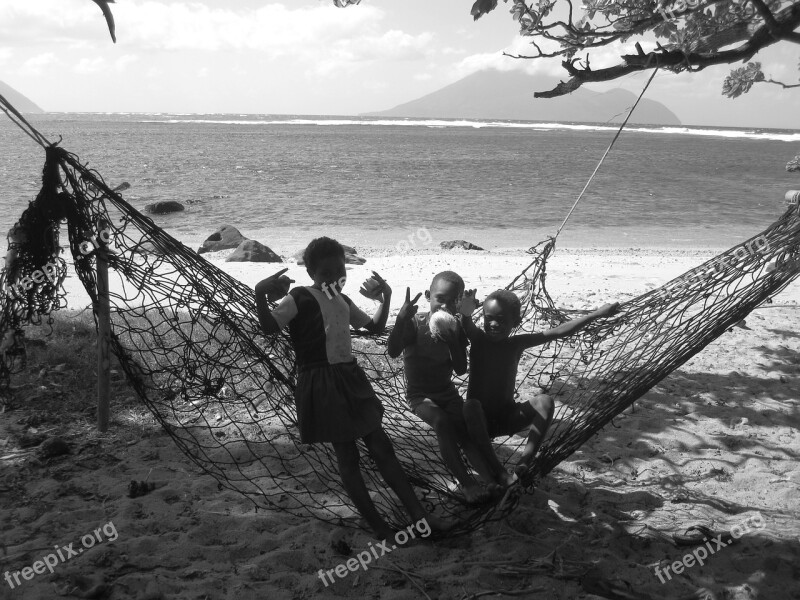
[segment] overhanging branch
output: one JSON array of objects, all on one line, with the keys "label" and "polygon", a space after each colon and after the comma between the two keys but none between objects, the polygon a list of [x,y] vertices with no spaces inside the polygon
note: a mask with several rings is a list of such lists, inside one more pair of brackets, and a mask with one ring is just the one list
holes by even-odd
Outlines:
[{"label": "overhanging branch", "polygon": [[[777,26],[771,26],[766,23],[753,33],[749,40],[735,49],[718,51],[724,43],[719,44],[719,39],[714,40],[715,44],[690,52],[686,52],[680,49],[670,49],[659,46],[657,51],[645,53],[638,47],[639,53],[634,55],[623,55],[624,64],[592,71],[588,66],[582,69],[574,66],[578,59],[564,60],[562,65],[571,77],[567,82],[561,82],[552,90],[534,93],[534,98],[551,98],[570,93],[585,83],[615,80],[629,74],[657,67],[678,71],[686,69],[701,70],[711,66],[749,60],[760,50],[781,41],[797,42],[800,37],[794,30],[800,26],[800,5],[793,5],[773,17]],[[741,32],[733,31],[731,40],[741,37]]]}]

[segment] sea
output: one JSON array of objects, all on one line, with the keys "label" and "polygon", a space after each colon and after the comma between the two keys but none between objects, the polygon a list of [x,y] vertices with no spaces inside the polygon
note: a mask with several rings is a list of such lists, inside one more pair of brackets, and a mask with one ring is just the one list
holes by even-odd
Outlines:
[{"label": "sea", "polygon": [[[54,113],[29,117],[32,124],[45,136],[76,155],[113,187],[127,181],[131,187],[122,194],[139,211],[155,201],[174,200],[185,204],[185,212],[152,216],[155,223],[188,245],[198,244],[221,225],[228,224],[282,253],[296,252],[315,236],[330,235],[349,245],[379,248],[416,247],[449,239],[464,239],[487,249],[526,248],[556,233],[617,132],[618,125],[602,124],[275,115],[121,114]],[[785,164],[800,152],[800,131],[739,128],[668,127],[629,125],[624,129],[557,240],[562,247],[604,247],[725,248],[757,234],[786,211],[784,196],[789,189],[800,189],[800,175],[785,171]],[[45,152],[5,117],[0,122],[0,229],[7,231],[38,192]]]}]

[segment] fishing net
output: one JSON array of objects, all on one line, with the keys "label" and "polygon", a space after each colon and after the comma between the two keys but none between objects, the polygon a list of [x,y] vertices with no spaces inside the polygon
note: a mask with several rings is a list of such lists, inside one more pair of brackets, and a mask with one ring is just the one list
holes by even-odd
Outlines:
[{"label": "fishing net", "polygon": [[[343,490],[330,444],[301,445],[293,400],[297,370],[287,332],[264,337],[257,318],[253,290],[178,242],[107,186],[99,174],[83,166],[77,157],[56,146],[48,145],[41,192],[24,213],[9,244],[12,259],[4,270],[1,333],[12,342],[4,351],[0,376],[7,387],[21,328],[64,305],[60,285],[66,267],[58,248],[58,225],[65,221],[74,269],[93,301],[97,302],[96,253],[103,252],[109,268],[111,345],[131,386],[182,451],[223,487],[238,491],[260,507],[352,526],[354,509]],[[552,395],[556,403],[555,418],[534,461],[531,479],[516,487],[518,491],[532,491],[536,482],[645,392],[794,279],[798,272],[798,207],[790,206],[782,217],[762,233],[652,291],[623,304],[617,315],[596,320],[574,336],[525,351],[516,388],[521,399],[541,390]],[[386,357],[386,336],[353,335],[353,351],[386,408],[383,424],[412,483],[430,511],[461,520],[454,533],[468,531],[487,521],[503,517],[514,508],[520,494],[509,494],[502,502],[468,507],[441,459],[435,435],[405,404],[402,363]],[[544,330],[569,320],[569,315],[556,307],[545,286],[547,261],[556,244],[553,238],[530,249],[531,263],[507,288],[520,295],[524,317],[517,333]],[[361,467],[376,506],[390,524],[400,528],[408,519],[361,445]],[[496,449],[504,462],[516,461],[525,438],[496,439]],[[31,287],[18,294],[21,280]]]}]

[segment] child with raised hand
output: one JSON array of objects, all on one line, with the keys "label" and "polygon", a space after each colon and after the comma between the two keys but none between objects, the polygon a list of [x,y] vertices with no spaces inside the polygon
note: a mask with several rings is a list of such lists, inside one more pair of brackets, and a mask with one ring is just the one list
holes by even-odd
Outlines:
[{"label": "child with raised hand", "polygon": [[[395,534],[378,512],[370,497],[360,470],[356,440],[361,438],[385,480],[397,495],[415,522],[425,518],[433,529],[444,529],[440,521],[428,515],[416,496],[381,425],[383,408],[365,374],[352,355],[350,326],[376,334],[382,332],[387,321],[392,289],[376,272],[363,284],[361,294],[381,302],[373,318],[369,317],[341,292],[346,280],[344,248],[335,240],[323,237],[312,240],[302,256],[313,285],[288,289],[293,281],[284,275],[284,269],[258,283],[255,290],[259,321],[265,334],[270,335],[288,325],[298,367],[295,400],[301,443],[332,442],[344,487],[357,509],[381,540]],[[282,299],[279,305],[270,312],[268,301]]]},{"label": "child with raised hand", "polygon": [[[431,306],[428,313],[417,314],[416,303],[422,294],[417,294],[412,300],[408,288],[405,300],[397,316],[396,324],[389,336],[387,349],[390,357],[397,358],[402,352],[407,384],[406,397],[413,412],[433,428],[437,436],[443,460],[460,484],[468,503],[479,503],[488,499],[489,494],[469,472],[460,455],[459,444],[482,478],[491,480],[487,460],[469,437],[463,415],[463,401],[452,380],[453,371],[460,375],[467,371],[466,335],[455,316],[457,304],[464,292],[464,282],[459,275],[451,271],[445,271],[436,275],[424,296]],[[494,456],[491,444],[486,440],[490,453]]]},{"label": "child with raised hand", "polygon": [[[479,441],[513,434],[526,428],[530,428],[525,448],[515,469],[515,474],[521,478],[525,476],[553,418],[554,406],[552,399],[546,394],[535,395],[525,402],[516,403],[514,399],[518,366],[524,350],[574,334],[597,318],[614,315],[619,311],[619,303],[607,304],[593,312],[540,333],[509,335],[521,322],[521,303],[516,294],[507,290],[498,290],[488,295],[483,305],[483,331],[475,325],[471,316],[477,305],[474,289],[465,293],[460,309],[463,325],[471,344],[467,398],[464,408],[465,421],[472,437]],[[492,469],[502,466],[493,451]]]}]

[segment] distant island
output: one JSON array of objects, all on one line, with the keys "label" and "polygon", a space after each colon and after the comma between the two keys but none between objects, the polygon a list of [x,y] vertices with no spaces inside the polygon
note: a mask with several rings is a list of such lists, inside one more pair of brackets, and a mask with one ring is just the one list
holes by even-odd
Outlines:
[{"label": "distant island", "polygon": [[20,113],[27,114],[41,114],[46,112],[25,96],[0,80],[0,95],[4,96]]},{"label": "distant island", "polygon": [[[425,118],[456,118],[522,120],[564,122],[621,122],[636,99],[636,95],[627,90],[616,89],[605,92],[595,92],[582,87],[569,95],[552,99],[534,99],[533,91],[550,89],[557,83],[556,79],[540,76],[534,76],[518,71],[506,71],[486,70],[475,73],[432,93],[384,111],[365,113],[369,116]],[[643,98],[630,120],[631,123],[675,126],[682,124],[677,116],[660,102]]]}]

